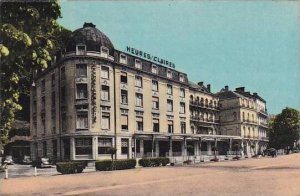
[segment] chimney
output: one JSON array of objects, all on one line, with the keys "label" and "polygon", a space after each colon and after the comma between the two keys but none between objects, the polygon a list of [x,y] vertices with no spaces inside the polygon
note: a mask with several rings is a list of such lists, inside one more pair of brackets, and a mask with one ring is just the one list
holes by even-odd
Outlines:
[{"label": "chimney", "polygon": [[92,23],[89,23],[85,22],[83,26],[83,28],[87,27],[91,27],[95,28],[97,26]]},{"label": "chimney", "polygon": [[225,86],[225,91],[228,91],[229,89],[228,85]]},{"label": "chimney", "polygon": [[239,87],[234,90],[244,92],[245,91],[245,87]]},{"label": "chimney", "polygon": [[211,85],[209,84],[207,84],[207,88],[210,93],[211,91]]},{"label": "chimney", "polygon": [[258,95],[255,91],[253,94],[256,98]]},{"label": "chimney", "polygon": [[202,80],[201,82],[198,82],[199,87],[200,86],[204,85],[203,84]]}]

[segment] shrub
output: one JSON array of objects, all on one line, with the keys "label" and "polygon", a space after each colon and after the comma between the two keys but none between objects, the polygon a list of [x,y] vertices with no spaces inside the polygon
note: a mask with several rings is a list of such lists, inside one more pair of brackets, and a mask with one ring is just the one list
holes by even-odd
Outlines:
[{"label": "shrub", "polygon": [[95,167],[97,171],[108,171],[112,170],[112,160],[103,160],[99,161],[96,161],[95,163]]},{"label": "shrub", "polygon": [[58,162],[56,165],[56,167],[57,171],[63,174],[69,174],[78,173],[82,173],[82,172],[85,167],[85,163],[80,161],[70,161],[68,162]]},{"label": "shrub", "polygon": [[234,158],[233,156],[233,160],[239,160],[241,158],[239,156],[235,156]]},{"label": "shrub", "polygon": [[136,160],[134,159],[122,159],[120,160],[113,160],[115,161],[110,160],[106,160],[96,161],[95,166],[97,171],[104,171],[119,170],[130,169],[135,168],[136,164]]},{"label": "shrub", "polygon": [[158,157],[156,158],[143,158],[139,160],[139,165],[141,165],[143,167],[156,167],[161,166],[159,165],[165,166],[170,162],[169,158],[163,157]]},{"label": "shrub", "polygon": [[219,162],[218,161],[220,160],[218,158],[214,158],[209,161]]}]

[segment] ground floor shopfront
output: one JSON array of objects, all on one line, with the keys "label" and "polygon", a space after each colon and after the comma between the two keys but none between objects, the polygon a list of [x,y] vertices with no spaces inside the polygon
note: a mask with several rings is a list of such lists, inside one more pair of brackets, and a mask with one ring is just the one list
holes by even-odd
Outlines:
[{"label": "ground floor shopfront", "polygon": [[[54,160],[89,160],[91,161],[111,158],[108,152],[109,148],[114,147],[118,150],[115,156],[118,159],[150,157],[171,157],[178,161],[183,161],[189,159],[193,159],[200,160],[204,157],[214,156],[215,154],[219,156],[234,155],[238,154],[251,156],[260,152],[266,148],[266,142],[259,140],[246,140],[239,136],[217,135],[191,134],[176,134],[142,133],[138,133],[131,135],[119,135],[116,137],[113,135],[66,135],[58,137],[46,138],[39,140],[34,140],[31,144],[31,155],[34,161],[38,157],[48,157]],[[233,147],[236,144],[242,147],[240,151],[236,152]]]}]

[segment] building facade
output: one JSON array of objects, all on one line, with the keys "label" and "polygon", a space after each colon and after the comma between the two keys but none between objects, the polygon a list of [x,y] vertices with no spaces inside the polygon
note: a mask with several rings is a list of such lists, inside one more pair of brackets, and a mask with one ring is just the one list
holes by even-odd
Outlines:
[{"label": "building facade", "polygon": [[[242,132],[231,132],[227,121],[222,121],[232,110],[219,107],[226,105],[221,92],[216,94],[211,92],[210,85],[204,86],[202,82],[195,84],[189,81],[186,74],[175,70],[173,66],[164,66],[138,57],[141,53],[134,55],[115,49],[109,38],[100,31],[91,23],[85,23],[83,27],[74,31],[71,36],[65,54],[52,63],[50,67],[37,75],[31,91],[31,152],[33,159],[40,157],[49,157],[56,160],[68,159],[73,160],[90,160],[105,159],[109,158],[108,149],[114,146],[117,150],[116,159],[163,156],[183,158],[190,156],[196,157],[211,154],[211,146],[217,146],[219,154],[226,154],[231,150],[232,142],[243,143],[246,137]],[[258,113],[265,108],[265,101],[257,96],[252,105],[260,105],[260,110],[239,107],[236,112],[246,111],[258,121],[262,123],[267,121],[264,111],[258,118]],[[265,133],[263,126],[253,125],[256,135]],[[169,64],[165,60],[163,64]],[[236,100],[233,104],[237,104]]]}]

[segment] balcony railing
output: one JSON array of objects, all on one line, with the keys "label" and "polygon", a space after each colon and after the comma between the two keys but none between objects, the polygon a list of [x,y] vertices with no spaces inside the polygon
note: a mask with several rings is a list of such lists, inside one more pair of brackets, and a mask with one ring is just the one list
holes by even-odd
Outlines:
[{"label": "balcony railing", "polygon": [[213,106],[213,104],[205,104],[201,102],[194,101],[190,101],[190,105],[203,108],[208,109],[212,109],[219,110],[219,107],[217,106]]}]

